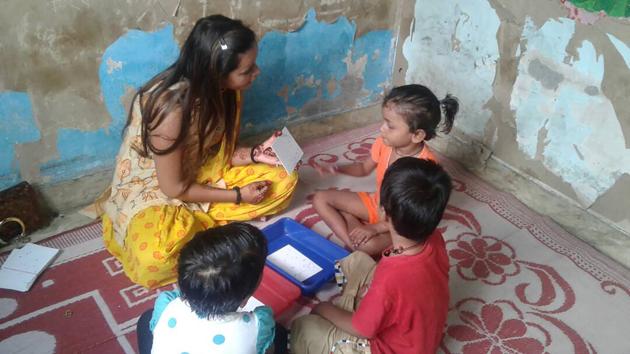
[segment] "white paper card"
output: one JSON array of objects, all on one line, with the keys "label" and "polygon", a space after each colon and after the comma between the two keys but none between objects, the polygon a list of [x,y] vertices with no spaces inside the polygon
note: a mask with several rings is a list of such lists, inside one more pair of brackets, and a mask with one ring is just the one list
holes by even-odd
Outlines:
[{"label": "white paper card", "polygon": [[252,311],[256,308],[261,306],[265,306],[262,302],[255,298],[256,297],[251,296],[248,300],[246,304],[239,310],[248,312]]},{"label": "white paper card", "polygon": [[301,282],[320,272],[322,268],[291,245],[286,245],[273,253],[267,257],[269,261],[296,279]]},{"label": "white paper card", "polygon": [[272,149],[287,172],[291,174],[302,157],[304,153],[287,128],[285,126],[282,131],[282,135],[278,136],[274,141],[272,145]]},{"label": "white paper card", "polygon": [[0,269],[0,288],[15,290],[24,292],[29,290],[39,275],[52,261],[59,251],[58,249],[51,248],[29,243],[21,248],[13,250],[5,262]]}]

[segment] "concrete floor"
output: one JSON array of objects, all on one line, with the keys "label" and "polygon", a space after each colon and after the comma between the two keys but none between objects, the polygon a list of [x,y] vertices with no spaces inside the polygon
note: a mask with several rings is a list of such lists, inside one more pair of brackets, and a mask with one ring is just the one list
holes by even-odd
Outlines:
[{"label": "concrete floor", "polygon": [[[466,161],[465,165],[474,173],[500,190],[512,194],[529,207],[540,214],[549,216],[570,233],[578,237],[630,270],[630,236],[612,227],[602,218],[583,209],[576,203],[523,174],[494,157],[488,157],[483,149],[477,149],[455,135],[432,141],[432,147],[444,154],[458,161]],[[291,131],[298,141],[303,145],[315,139],[380,121],[380,105],[340,114],[336,116],[324,118],[315,123],[298,123],[290,125]],[[68,190],[87,190],[86,185],[94,186],[93,177],[71,182],[62,188],[56,186],[55,193],[65,196],[64,205],[74,204],[74,208],[58,217],[50,226],[31,235],[32,241],[38,241],[50,236],[88,223],[93,220],[79,214],[77,205],[85,204],[86,195],[80,196],[77,201],[68,201]],[[262,140],[262,135],[243,139],[244,143]],[[100,190],[104,179],[103,172],[98,177]],[[90,192],[96,196],[100,191]],[[9,249],[4,247],[0,252]]]}]

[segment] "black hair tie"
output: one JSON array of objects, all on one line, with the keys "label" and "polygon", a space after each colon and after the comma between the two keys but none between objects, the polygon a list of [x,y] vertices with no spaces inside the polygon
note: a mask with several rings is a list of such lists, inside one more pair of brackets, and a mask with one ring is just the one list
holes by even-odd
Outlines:
[{"label": "black hair tie", "polygon": [[242,199],[241,190],[240,192],[240,187],[234,185],[233,190],[236,191],[236,199],[235,204],[239,205],[241,203]]},{"label": "black hair tie", "polygon": [[252,147],[250,152],[250,156],[252,163],[257,163],[259,162],[255,160],[255,148],[257,147]]}]

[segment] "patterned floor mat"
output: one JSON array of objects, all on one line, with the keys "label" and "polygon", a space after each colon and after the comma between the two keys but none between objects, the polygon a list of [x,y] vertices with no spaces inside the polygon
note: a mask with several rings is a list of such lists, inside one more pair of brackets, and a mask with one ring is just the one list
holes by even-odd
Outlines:
[{"label": "patterned floor mat", "polygon": [[[499,192],[445,157],[441,162],[453,177],[455,190],[440,227],[444,233],[451,262],[450,278],[451,306],[440,353],[626,353],[630,347],[630,276],[627,271],[559,227],[548,218],[534,213],[512,196]],[[46,240],[41,244],[64,249],[51,268],[45,271],[28,293],[0,290],[0,353],[136,353],[135,324],[138,316],[152,304],[159,291],[150,291],[129,282],[122,272],[120,264],[103,249],[100,226],[97,222]],[[305,164],[300,171],[300,183],[290,207],[282,214],[256,226],[262,227],[284,216],[291,217],[334,242],[339,242],[311,207],[311,198],[314,190],[331,188],[372,191],[375,187],[373,176],[363,178],[341,177],[322,179],[308,164],[314,162],[352,162],[368,157],[370,147],[378,131],[375,125],[323,139],[305,147]],[[336,294],[337,287],[331,282],[313,298],[303,298],[278,320],[287,325],[297,316],[307,313],[313,305]]]}]

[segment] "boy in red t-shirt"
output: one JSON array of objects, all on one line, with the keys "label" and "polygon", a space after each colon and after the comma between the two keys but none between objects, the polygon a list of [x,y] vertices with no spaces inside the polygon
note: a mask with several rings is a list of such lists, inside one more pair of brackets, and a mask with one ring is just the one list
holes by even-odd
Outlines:
[{"label": "boy in red t-shirt", "polygon": [[381,353],[404,354],[435,353],[441,340],[449,306],[448,272],[449,264],[444,241],[440,232],[436,230],[450,195],[451,181],[447,173],[435,162],[406,156],[394,162],[386,172],[381,189],[381,204],[392,240],[392,246],[384,251],[380,263],[375,263],[369,255],[358,250],[340,262],[340,268],[346,279],[341,296],[330,302],[322,302],[315,307],[310,315],[299,318],[293,322],[291,334],[291,349],[296,354],[319,353]]}]

